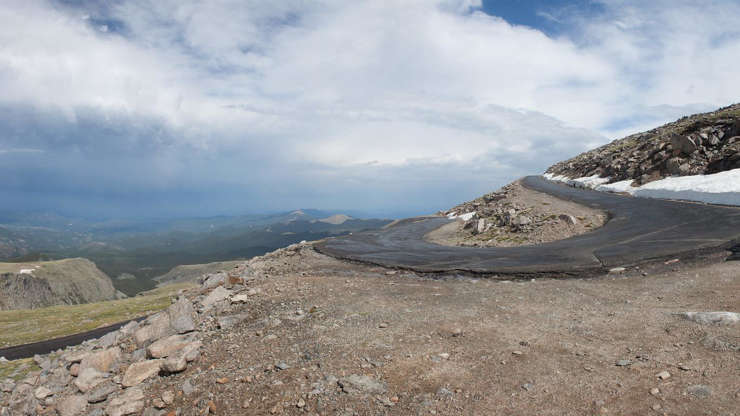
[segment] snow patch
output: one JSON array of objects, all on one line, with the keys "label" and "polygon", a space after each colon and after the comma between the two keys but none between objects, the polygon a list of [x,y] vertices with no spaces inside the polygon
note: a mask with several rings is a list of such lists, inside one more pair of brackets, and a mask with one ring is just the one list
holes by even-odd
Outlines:
[{"label": "snow patch", "polygon": [[454,212],[448,214],[446,218],[453,219],[462,219],[463,221],[467,221],[474,217],[476,214],[475,210],[474,212],[465,213],[465,214],[458,215]]},{"label": "snow patch", "polygon": [[553,181],[564,182],[572,186],[595,189],[599,191],[626,193],[639,197],[684,200],[727,205],[740,205],[740,169],[735,169],[714,174],[673,177],[666,178],[637,187],[631,186],[633,180],[626,180],[608,184],[609,178],[599,178],[596,174],[595,176],[572,179],[559,175],[546,174],[542,176]]},{"label": "snow patch", "polygon": [[24,274],[33,275],[33,272],[36,270],[34,269],[20,269],[19,274]]}]

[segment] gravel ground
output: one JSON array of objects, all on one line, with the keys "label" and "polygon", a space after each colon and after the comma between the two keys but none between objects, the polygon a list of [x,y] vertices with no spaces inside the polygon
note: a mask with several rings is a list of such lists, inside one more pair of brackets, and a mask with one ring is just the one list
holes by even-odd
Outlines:
[{"label": "gravel ground", "polygon": [[242,321],[230,329],[206,332],[201,360],[181,374],[161,378],[146,391],[149,398],[173,394],[176,399],[164,409],[172,415],[218,414],[423,415],[535,414],[540,415],[584,415],[600,414],[737,415],[740,402],[740,330],[738,325],[703,325],[674,315],[686,311],[740,311],[740,262],[724,262],[724,253],[698,259],[645,265],[592,279],[506,281],[449,276],[437,280],[409,273],[338,261],[320,254],[307,245],[298,251],[264,259],[260,278],[248,282],[256,294],[229,314],[240,313]]}]

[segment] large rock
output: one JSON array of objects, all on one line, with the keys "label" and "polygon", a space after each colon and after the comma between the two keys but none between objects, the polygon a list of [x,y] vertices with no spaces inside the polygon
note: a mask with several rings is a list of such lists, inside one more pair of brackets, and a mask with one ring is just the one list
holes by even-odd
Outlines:
[{"label": "large rock", "polygon": [[57,405],[57,410],[60,416],[74,416],[81,415],[87,409],[88,403],[84,396],[80,395],[72,395],[59,402]]},{"label": "large rock", "polygon": [[122,395],[112,399],[105,408],[106,414],[109,416],[125,416],[140,413],[144,407],[144,392],[139,388],[134,387],[125,390],[125,391]]},{"label": "large rock", "polygon": [[164,358],[181,349],[190,343],[192,339],[192,337],[184,335],[173,335],[162,339],[161,339],[153,343],[147,347],[147,353],[150,358]]},{"label": "large rock", "polygon": [[85,369],[80,371],[74,383],[77,388],[82,392],[85,393],[104,380],[108,376],[107,373],[98,372],[95,368],[89,367]]},{"label": "large rock", "polygon": [[344,392],[350,394],[370,394],[372,395],[385,393],[387,391],[385,384],[368,376],[353,374],[349,376],[341,379],[337,382]]},{"label": "large rock", "polygon": [[709,324],[730,325],[740,323],[740,313],[724,311],[719,311],[717,312],[688,312],[680,313],[679,316],[692,321],[702,324]]},{"label": "large rock", "polygon": [[182,295],[176,303],[172,304],[168,309],[168,313],[170,320],[170,324],[176,333],[181,334],[195,330],[195,325],[194,318],[195,312],[190,301]]},{"label": "large rock", "polygon": [[226,289],[222,286],[218,286],[218,287],[209,293],[209,295],[204,298],[201,302],[202,305],[207,308],[211,306],[218,302],[226,299],[231,296],[232,292]]},{"label": "large rock", "polygon": [[169,373],[175,373],[183,371],[187,368],[187,363],[196,360],[200,353],[199,350],[202,345],[202,341],[195,341],[190,343],[165,360],[162,365],[162,370],[163,370]]},{"label": "large rock", "polygon": [[101,372],[106,373],[110,371],[112,366],[120,361],[121,357],[121,350],[117,346],[87,355],[81,360],[79,370],[83,371],[88,368],[93,368]]},{"label": "large rock", "polygon": [[674,153],[682,154],[686,155],[690,155],[698,149],[698,145],[694,139],[688,136],[673,134],[670,139],[673,150],[674,148]]},{"label": "large rock", "polygon": [[213,288],[226,283],[227,278],[227,274],[224,272],[220,272],[212,274],[206,276],[201,286],[204,288]]},{"label": "large rock", "polygon": [[88,391],[86,396],[86,400],[90,403],[98,403],[107,400],[108,396],[118,391],[119,389],[118,385],[108,380],[104,380],[106,381],[101,382]]},{"label": "large rock", "polygon": [[130,387],[135,386],[147,379],[158,374],[161,368],[162,360],[157,359],[155,360],[149,360],[131,364],[124,375],[123,379],[121,383],[124,387]]},{"label": "large rock", "polygon": [[167,312],[160,312],[147,319],[146,324],[135,331],[134,336],[135,341],[138,347],[144,347],[157,340],[173,334],[174,330],[171,325],[169,315]]}]

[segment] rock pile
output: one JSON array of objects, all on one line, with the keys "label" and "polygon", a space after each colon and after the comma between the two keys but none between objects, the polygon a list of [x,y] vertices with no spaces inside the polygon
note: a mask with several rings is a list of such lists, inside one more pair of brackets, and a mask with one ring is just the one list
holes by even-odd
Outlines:
[{"label": "rock pile", "polygon": [[632,179],[635,185],[641,185],[670,176],[679,176],[715,173],[740,168],[740,103],[709,113],[699,114],[683,118],[647,132],[635,134],[579,155],[573,158],[556,164],[547,169],[547,173],[575,178],[597,175],[614,182]]},{"label": "rock pile", "polygon": [[185,371],[191,363],[198,361],[204,332],[232,327],[246,318],[246,314],[233,314],[234,306],[260,293],[259,289],[251,289],[248,284],[258,276],[266,277],[272,264],[265,258],[285,256],[300,250],[306,244],[296,244],[242,264],[229,272],[220,272],[201,276],[199,289],[182,291],[168,309],[152,315],[140,322],[132,321],[121,328],[100,338],[44,356],[35,356],[34,360],[41,370],[30,373],[18,383],[10,379],[0,380],[0,416],[41,415],[86,416],[164,415],[166,406],[173,401],[175,396],[147,397],[147,387],[159,378]]}]

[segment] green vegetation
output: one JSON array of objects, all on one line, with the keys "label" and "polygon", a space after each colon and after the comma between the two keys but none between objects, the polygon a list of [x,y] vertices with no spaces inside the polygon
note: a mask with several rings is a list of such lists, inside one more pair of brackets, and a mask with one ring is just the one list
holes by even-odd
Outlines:
[{"label": "green vegetation", "polygon": [[135,297],[119,300],[77,305],[54,306],[40,309],[0,311],[0,347],[5,347],[39,341],[78,333],[149,314],[165,308],[170,305],[170,298],[181,289],[192,287],[192,284],[174,284],[147,292]]},{"label": "green vegetation", "polygon": [[22,380],[29,372],[41,370],[35,363],[31,357],[26,359],[22,359],[5,362],[0,362],[0,381],[9,378],[15,381]]}]

